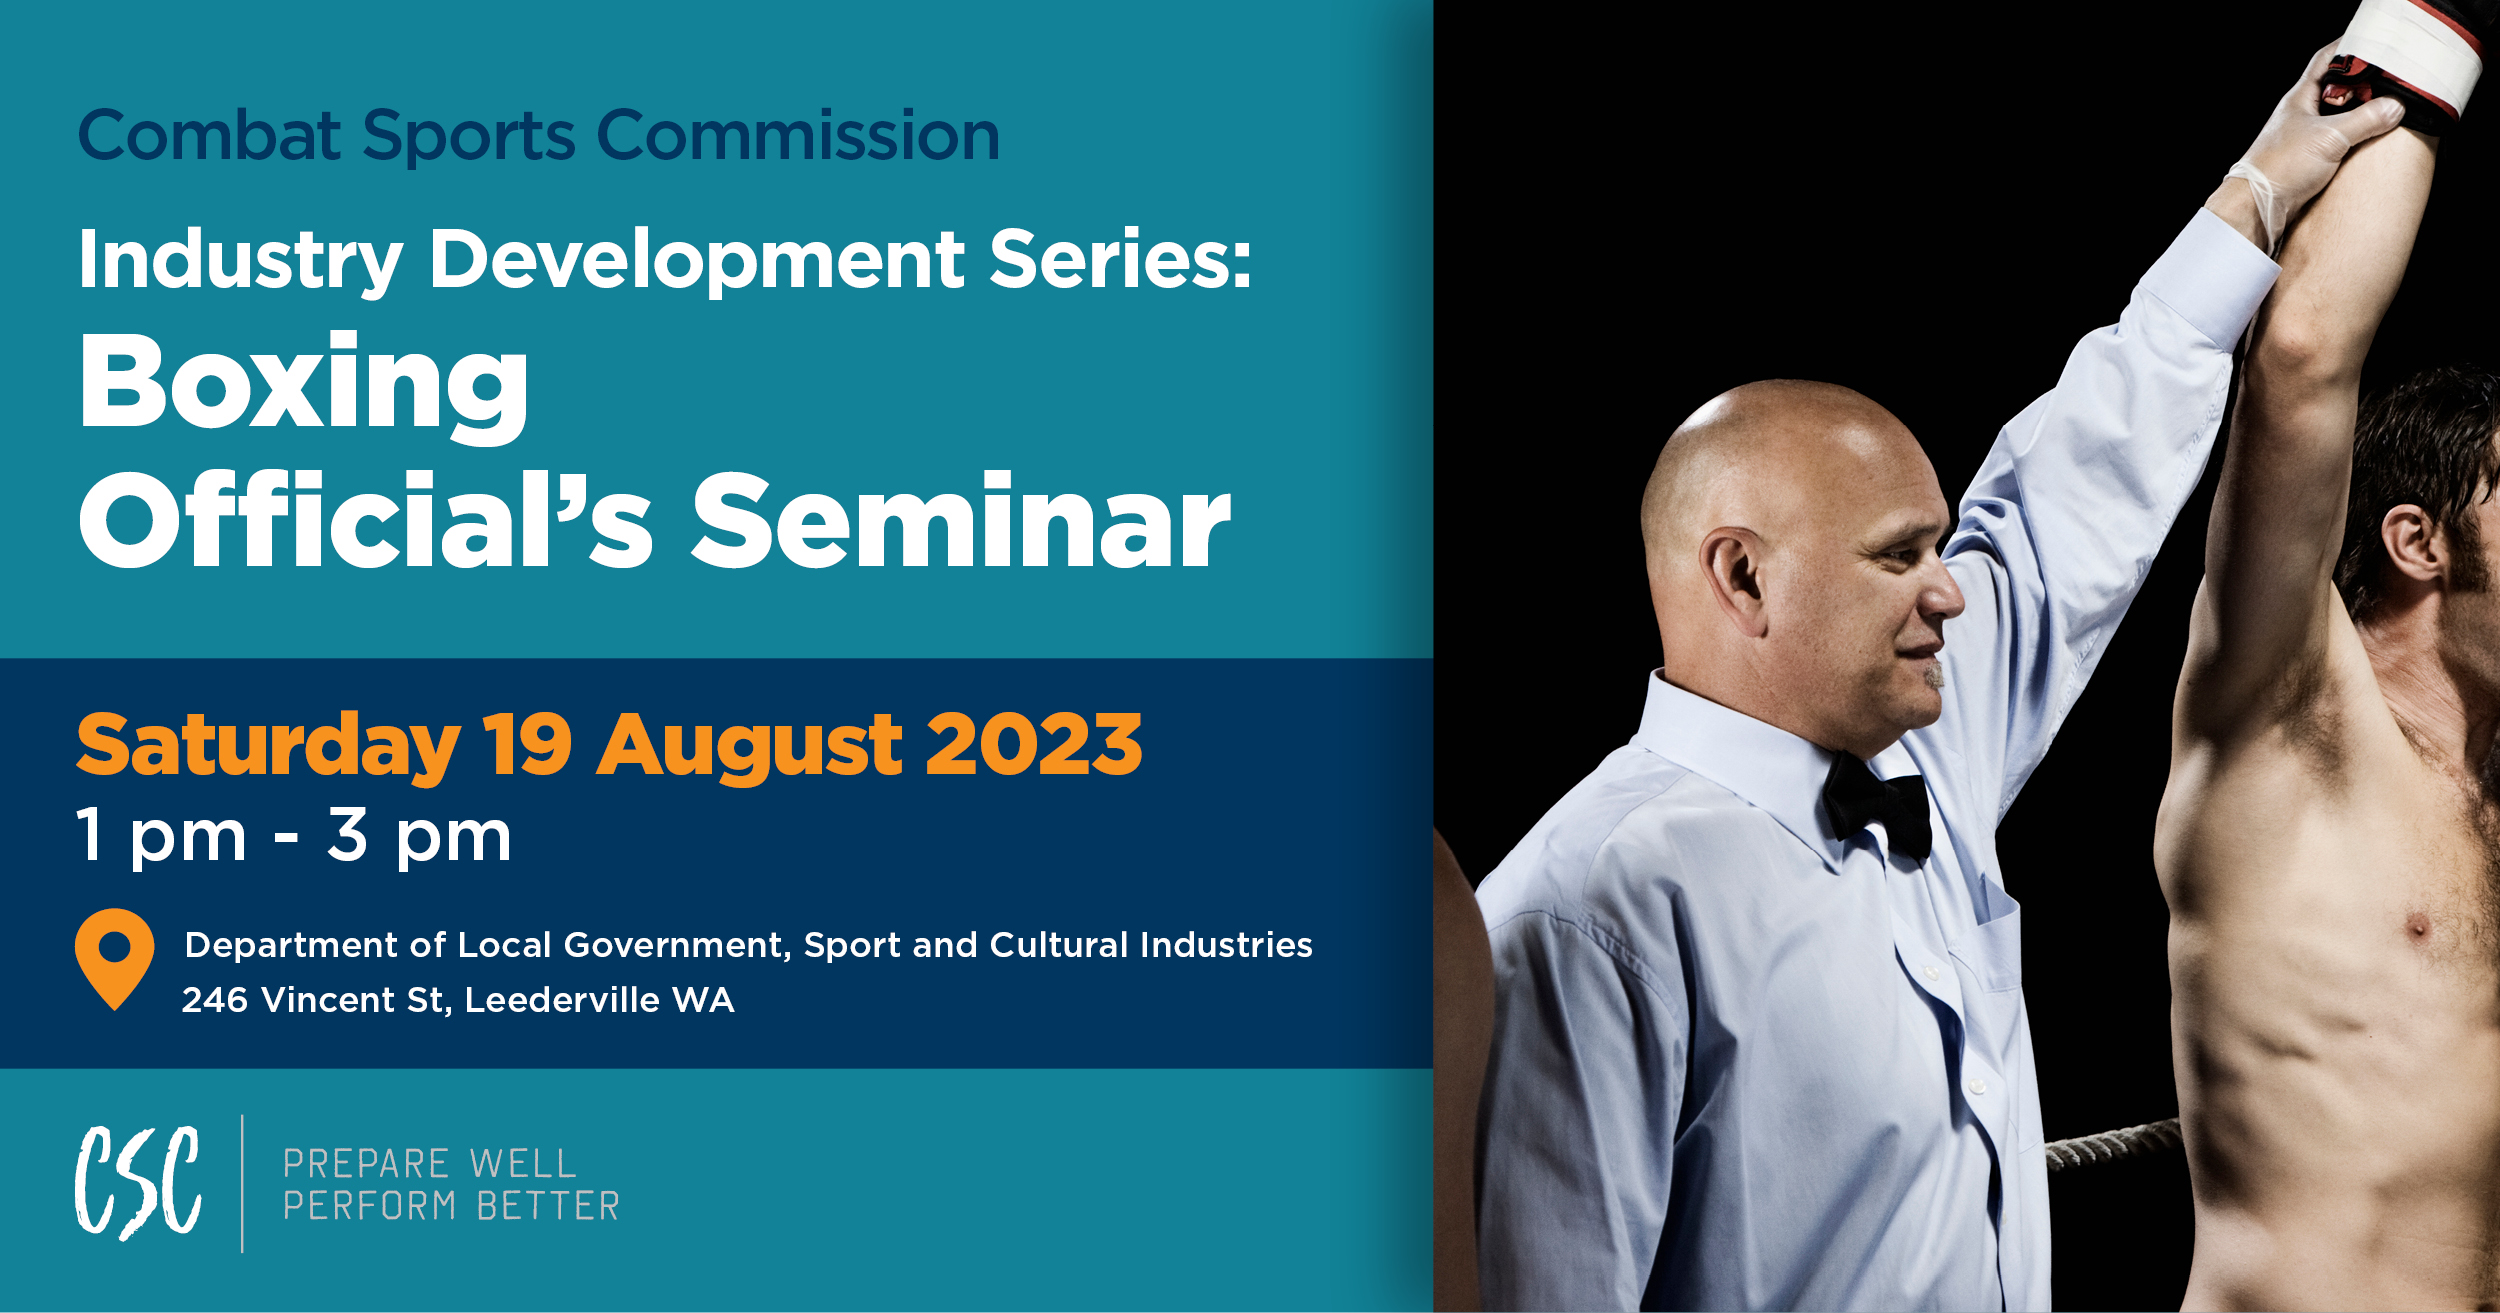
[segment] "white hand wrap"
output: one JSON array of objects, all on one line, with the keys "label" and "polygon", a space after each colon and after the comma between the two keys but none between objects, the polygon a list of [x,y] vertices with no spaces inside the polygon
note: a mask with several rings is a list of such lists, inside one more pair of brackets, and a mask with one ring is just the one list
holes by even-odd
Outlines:
[{"label": "white hand wrap", "polygon": [[2479,42],[2442,14],[2410,0],[2363,0],[2336,50],[2379,67],[2455,117],[2462,113],[2483,68]]}]

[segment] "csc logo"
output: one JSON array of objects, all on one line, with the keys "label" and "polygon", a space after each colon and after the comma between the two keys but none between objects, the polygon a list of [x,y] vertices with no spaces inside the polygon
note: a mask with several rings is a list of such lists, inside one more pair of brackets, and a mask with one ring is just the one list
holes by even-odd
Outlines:
[{"label": "csc logo", "polygon": [[[74,1194],[77,1222],[88,1233],[100,1233],[110,1224],[118,1195],[108,1195],[102,1215],[91,1221],[88,1202],[89,1151],[94,1150],[93,1163],[100,1164],[111,1158],[111,1133],[104,1125],[90,1128],[81,1142],[75,1172]],[[195,1194],[187,1219],[175,1221],[175,1174],[178,1156],[188,1140],[189,1153],[179,1161],[196,1162],[200,1137],[193,1126],[177,1127],[167,1144],[161,1173],[164,1224],[178,1234],[189,1234],[198,1218],[202,1198]],[[116,1166],[119,1175],[138,1184],[143,1193],[139,1207],[124,1225],[117,1239],[126,1242],[159,1207],[159,1185],[131,1171],[133,1157],[156,1131],[150,1127],[130,1139],[122,1148]]]}]

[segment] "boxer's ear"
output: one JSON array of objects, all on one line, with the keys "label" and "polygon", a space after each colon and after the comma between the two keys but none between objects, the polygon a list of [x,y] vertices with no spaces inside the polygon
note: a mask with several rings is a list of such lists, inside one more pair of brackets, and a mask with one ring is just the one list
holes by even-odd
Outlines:
[{"label": "boxer's ear", "polygon": [[2424,583],[2436,581],[2448,573],[2451,567],[2450,544],[2431,522],[2424,509],[2417,505],[2405,504],[2391,508],[2382,519],[2380,532],[2383,548],[2392,567],[2407,578]]},{"label": "boxer's ear", "polygon": [[1724,526],[1711,530],[1703,539],[1700,551],[1703,572],[1713,596],[1723,613],[1748,637],[1760,638],[1767,634],[1769,625],[1761,578],[1764,551],[1759,536],[1745,528]]}]

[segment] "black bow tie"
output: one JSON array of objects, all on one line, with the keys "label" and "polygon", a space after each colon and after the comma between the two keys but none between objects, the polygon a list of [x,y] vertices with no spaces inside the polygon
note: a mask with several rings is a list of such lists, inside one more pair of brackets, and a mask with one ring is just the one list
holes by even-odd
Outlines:
[{"label": "black bow tie", "polygon": [[1880,781],[1864,762],[1845,752],[1835,757],[1822,790],[1824,806],[1837,834],[1846,839],[1876,820],[1884,823],[1891,851],[1920,863],[1927,859],[1932,847],[1928,800],[1922,776],[1913,774]]}]

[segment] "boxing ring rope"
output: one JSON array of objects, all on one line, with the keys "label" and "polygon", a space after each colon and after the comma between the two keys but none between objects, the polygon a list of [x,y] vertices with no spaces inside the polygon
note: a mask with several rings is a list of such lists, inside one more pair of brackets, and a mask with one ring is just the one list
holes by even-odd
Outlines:
[{"label": "boxing ring rope", "polygon": [[2157,1122],[2049,1143],[2045,1147],[2048,1170],[2055,1171],[2070,1167],[2134,1157],[2175,1148],[2181,1145],[2180,1121],[2174,1117]]}]

